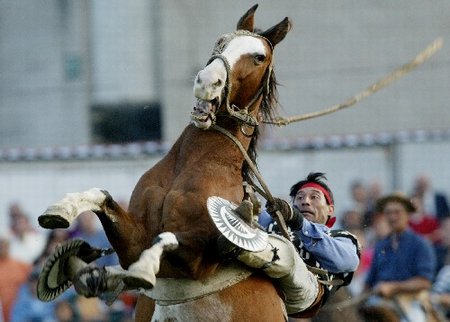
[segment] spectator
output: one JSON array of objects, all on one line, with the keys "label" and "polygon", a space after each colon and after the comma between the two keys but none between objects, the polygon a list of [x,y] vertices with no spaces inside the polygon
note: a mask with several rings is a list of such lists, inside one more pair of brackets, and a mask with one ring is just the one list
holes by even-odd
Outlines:
[{"label": "spectator", "polygon": [[376,214],[376,208],[375,210],[377,200],[379,200],[382,196],[382,192],[383,190],[382,185],[379,181],[375,180],[370,183],[369,184],[367,188],[367,195],[366,204],[367,210],[365,214],[364,215],[363,224],[364,228],[366,228],[372,226],[374,218]]},{"label": "spectator", "polygon": [[425,213],[429,214],[435,217],[440,221],[447,217],[450,217],[450,210],[448,201],[446,196],[441,192],[436,191],[432,188],[429,177],[425,175],[421,175],[416,178],[414,183],[412,195],[413,195],[420,199],[424,209],[423,209]]},{"label": "spectator", "polygon": [[[378,200],[377,207],[380,212],[384,214],[392,232],[385,238],[376,243],[374,255],[366,281],[366,290],[370,290],[373,294],[361,309],[361,313],[369,321],[381,321],[380,316],[392,315],[407,321],[426,321],[426,316],[418,299],[421,291],[429,290],[434,276],[436,264],[435,254],[429,242],[409,228],[409,216],[416,211],[413,203],[407,198],[400,194],[392,194]],[[402,304],[405,298],[404,294],[411,298],[407,306]]]},{"label": "spectator", "polygon": [[350,188],[351,190],[351,195],[353,203],[351,207],[351,210],[357,211],[359,213],[364,216],[364,215],[367,211],[367,191],[362,181],[356,180],[354,181],[353,181]]},{"label": "spectator", "polygon": [[374,201],[378,199],[381,193],[382,189],[380,183],[377,181],[372,182],[369,186],[365,186],[362,181],[358,180],[354,180],[350,186],[351,197],[352,201],[346,212],[351,212],[359,214],[362,228],[364,230],[370,229],[373,221],[374,211]]},{"label": "spectator", "polygon": [[97,297],[86,298],[77,294],[73,287],[71,288],[54,301],[55,304],[53,313],[57,322],[110,322],[109,315],[109,308]]},{"label": "spectator", "polygon": [[10,227],[12,235],[10,241],[10,250],[11,256],[21,261],[31,264],[37,258],[44,248],[46,238],[45,234],[34,229],[31,224],[27,215],[23,212],[18,204],[12,204],[10,207]]},{"label": "spectator", "polygon": [[446,265],[450,264],[450,218],[447,218],[442,221],[440,226],[441,242],[444,247],[446,247],[447,251],[444,262]]},{"label": "spectator", "polygon": [[430,297],[431,301],[435,306],[438,312],[441,312],[448,320],[450,317],[450,265],[445,265],[439,272],[433,285],[432,290]]},{"label": "spectator", "polygon": [[106,319],[108,309],[104,303],[102,303],[100,299],[96,297],[88,298],[81,296],[76,296],[75,305],[77,311],[81,321],[98,322],[108,321]]},{"label": "spectator", "polygon": [[27,279],[31,270],[31,265],[28,264],[15,259],[10,256],[10,245],[9,238],[5,236],[0,236],[0,302],[2,306],[3,318],[3,322],[9,322],[13,304],[17,296],[20,287]]},{"label": "spectator", "polygon": [[365,229],[366,240],[366,244],[368,248],[373,248],[378,241],[386,237],[391,233],[391,229],[386,218],[383,214],[376,211],[372,217],[372,222],[370,226]]},{"label": "spectator", "polygon": [[349,286],[351,293],[355,295],[361,293],[364,287],[364,282],[371,265],[373,258],[375,243],[387,237],[390,231],[387,221],[383,214],[374,211],[371,226],[367,227],[359,233],[357,231],[353,232],[358,238],[362,246],[361,251],[360,265],[359,265],[352,282]]},{"label": "spectator", "polygon": [[60,322],[77,322],[80,320],[75,309],[73,304],[70,300],[66,299],[66,300],[59,301],[55,303],[54,315],[55,315],[57,321]]},{"label": "spectator", "polygon": [[415,205],[416,211],[410,216],[409,223],[412,230],[429,240],[432,244],[436,244],[440,243],[441,239],[439,227],[439,221],[433,216],[425,212],[423,203],[421,198],[417,196],[412,196],[411,201]]},{"label": "spectator", "polygon": [[364,284],[365,279],[372,257],[372,249],[368,248],[366,244],[365,235],[362,229],[359,230],[355,229],[348,232],[352,233],[356,237],[360,244],[361,248],[360,262],[357,269],[354,274],[352,281],[347,287],[350,294],[354,295],[359,295],[362,291]]},{"label": "spectator", "polygon": [[340,222],[342,229],[347,230],[351,233],[358,232],[363,229],[363,219],[359,212],[355,210],[350,209],[350,210],[345,211],[342,216],[341,223]]},{"label": "spectator", "polygon": [[39,274],[39,270],[35,269],[31,273],[26,283],[21,286],[14,304],[11,315],[11,322],[24,322],[28,321],[33,322],[52,322],[56,321],[54,314],[55,302],[42,302],[37,297],[37,286]]},{"label": "spectator", "polygon": [[41,254],[36,258],[34,262],[34,266],[38,267],[42,267],[42,266],[50,255],[52,255],[56,247],[57,246],[62,243],[68,240],[69,233],[67,230],[63,229],[55,229],[50,231],[50,232],[47,236],[47,240],[44,248]]},{"label": "spectator", "polygon": [[441,241],[441,245],[445,251],[442,255],[441,261],[442,267],[439,271],[436,278],[432,288],[431,299],[432,303],[434,304],[438,311],[442,312],[445,317],[450,320],[450,218],[444,218],[442,222],[440,227],[442,239]]}]

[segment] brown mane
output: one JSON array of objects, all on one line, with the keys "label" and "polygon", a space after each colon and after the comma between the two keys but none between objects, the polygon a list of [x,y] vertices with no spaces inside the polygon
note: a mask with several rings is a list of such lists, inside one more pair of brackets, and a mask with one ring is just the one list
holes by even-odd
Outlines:
[{"label": "brown mane", "polygon": [[[264,120],[273,120],[275,113],[279,107],[278,94],[276,76],[273,70],[269,78],[268,87],[268,93],[264,90],[263,98],[260,107],[260,111]],[[258,140],[260,135],[260,131],[259,127],[256,127],[251,141],[247,152],[249,156],[253,163],[257,166],[257,148]],[[253,174],[247,162],[244,162],[242,173],[244,180],[248,181],[253,178]]]}]

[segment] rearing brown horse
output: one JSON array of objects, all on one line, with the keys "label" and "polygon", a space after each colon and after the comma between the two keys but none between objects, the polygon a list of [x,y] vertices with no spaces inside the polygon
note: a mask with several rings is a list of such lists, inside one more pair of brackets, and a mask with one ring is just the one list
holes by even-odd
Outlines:
[{"label": "rearing brown horse", "polygon": [[[82,211],[92,210],[97,214],[109,240],[118,255],[122,269],[119,275],[127,282],[143,282],[142,286],[149,291],[141,295],[136,306],[136,320],[148,321],[153,314],[153,321],[285,321],[284,305],[269,279],[254,274],[247,278],[239,277],[239,273],[223,277],[226,283],[192,297],[175,300],[168,295],[166,300],[158,300],[159,293],[174,294],[174,288],[182,288],[182,281],[195,284],[184,289],[185,293],[207,286],[226,266],[218,255],[216,242],[219,234],[210,219],[206,206],[207,197],[216,195],[238,204],[244,199],[243,182],[249,174],[248,167],[242,154],[234,142],[211,127],[214,123],[232,134],[254,159],[258,130],[257,125],[262,117],[270,118],[276,103],[276,83],[272,69],[273,49],[285,36],[292,26],[288,18],[264,32],[254,33],[254,20],[257,4],[242,16],[237,25],[237,31],[222,36],[216,43],[212,57],[205,68],[198,73],[194,86],[194,94],[198,101],[191,115],[191,122],[164,158],[140,178],[131,196],[128,212],[121,208],[106,191],[94,188],[84,192],[67,194],[64,198],[48,208],[39,219],[40,225],[46,228],[67,228]],[[156,298],[156,307],[147,296]]]}]

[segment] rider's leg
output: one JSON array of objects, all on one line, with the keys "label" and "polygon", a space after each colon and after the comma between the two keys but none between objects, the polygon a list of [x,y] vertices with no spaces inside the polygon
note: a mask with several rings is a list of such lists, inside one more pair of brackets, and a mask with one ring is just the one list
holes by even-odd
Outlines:
[{"label": "rider's leg", "polygon": [[291,242],[284,237],[273,234],[269,236],[269,242],[265,250],[258,252],[250,252],[243,249],[237,257],[238,260],[251,267],[261,269],[279,285],[285,296],[285,304],[288,314],[291,314],[303,311],[309,307],[314,303],[319,293],[319,285],[317,279],[308,269]]}]

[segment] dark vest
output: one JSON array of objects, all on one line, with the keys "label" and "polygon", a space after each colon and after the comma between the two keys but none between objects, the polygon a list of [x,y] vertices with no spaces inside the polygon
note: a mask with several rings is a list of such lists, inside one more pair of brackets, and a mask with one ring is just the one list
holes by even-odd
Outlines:
[{"label": "dark vest", "polygon": [[[347,273],[331,273],[324,269],[318,261],[315,256],[305,249],[300,237],[297,229],[292,230],[288,225],[288,230],[291,240],[297,251],[309,270],[317,276],[319,282],[324,285],[325,292],[323,305],[327,299],[341,287],[344,286],[349,285],[353,277],[353,272]],[[360,247],[357,238],[352,234],[344,230],[330,230],[328,234],[332,237],[343,237],[348,238],[353,242],[356,247],[358,257],[360,257]],[[275,221],[267,227],[267,232],[271,233],[280,234],[280,231]]]}]

